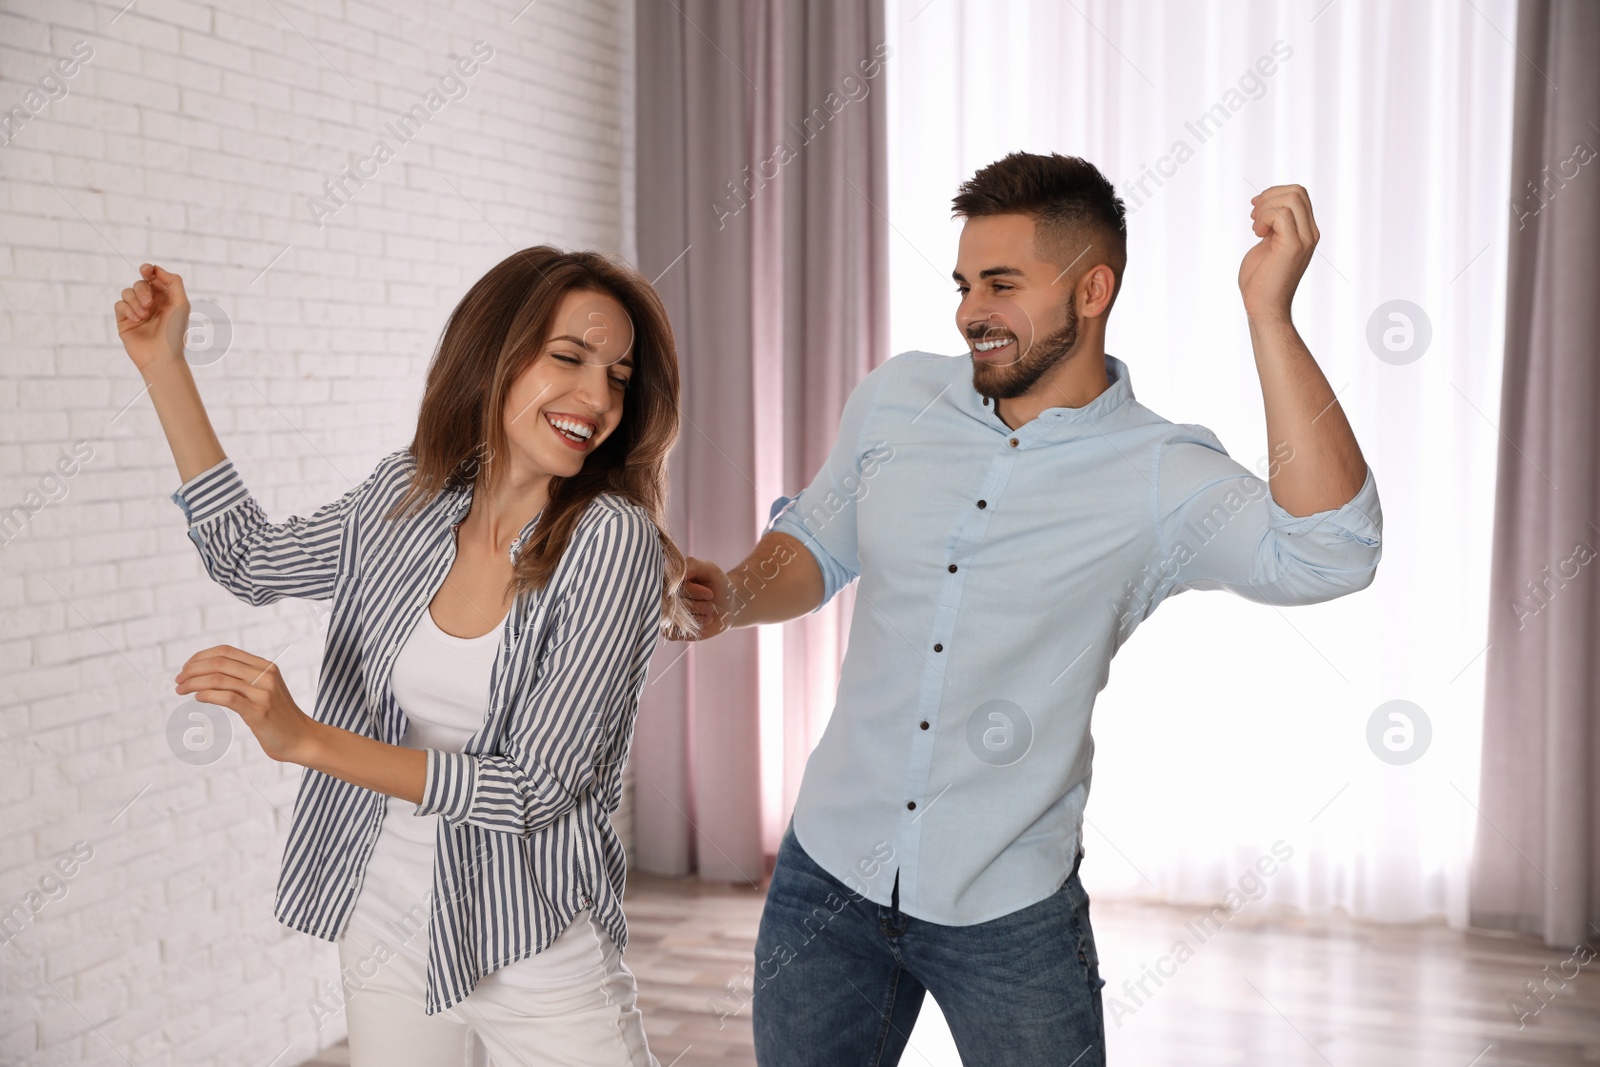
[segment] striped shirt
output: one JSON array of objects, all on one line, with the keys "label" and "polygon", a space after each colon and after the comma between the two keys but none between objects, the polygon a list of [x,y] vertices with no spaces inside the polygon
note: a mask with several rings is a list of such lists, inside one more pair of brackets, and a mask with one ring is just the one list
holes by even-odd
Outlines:
[{"label": "striped shirt", "polygon": [[[657,529],[643,507],[608,492],[590,502],[546,588],[518,593],[502,627],[485,722],[458,753],[427,749],[425,793],[416,815],[437,814],[425,1012],[432,1015],[465,999],[485,974],[541,951],[587,906],[620,949],[626,948],[624,851],[608,817],[617,807],[640,694],[658,636],[664,557]],[[409,519],[383,519],[409,485],[416,463],[404,450],[384,458],[364,482],[311,515],[272,524],[227,458],[182,485],[171,497],[183,510],[208,575],[241,600],[256,605],[291,597],[333,601],[314,713],[319,722],[398,745],[408,724],[389,686],[393,661],[455,561],[455,530],[471,509],[472,487],[447,488]],[[277,887],[274,915],[292,929],[337,942],[353,912],[387,806],[385,795],[309,768],[302,775]],[[524,528],[510,548],[513,558],[538,518]]]}]

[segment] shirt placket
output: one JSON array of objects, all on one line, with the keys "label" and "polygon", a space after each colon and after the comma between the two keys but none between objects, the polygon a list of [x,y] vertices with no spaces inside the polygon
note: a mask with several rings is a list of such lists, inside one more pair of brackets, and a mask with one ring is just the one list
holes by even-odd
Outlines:
[{"label": "shirt placket", "polygon": [[916,908],[922,817],[936,805],[954,782],[933,780],[932,773],[934,751],[951,660],[957,651],[952,642],[970,562],[985,540],[990,519],[997,508],[1019,454],[1026,448],[1026,441],[1013,432],[1002,436],[965,508],[957,520],[948,555],[941,563],[933,621],[922,650],[925,662],[909,754],[898,836],[900,900],[902,908]]}]

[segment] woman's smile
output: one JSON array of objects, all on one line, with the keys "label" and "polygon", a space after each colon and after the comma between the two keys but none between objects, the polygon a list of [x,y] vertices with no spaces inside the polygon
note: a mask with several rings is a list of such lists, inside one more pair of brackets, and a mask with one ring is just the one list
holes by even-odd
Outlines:
[{"label": "woman's smile", "polygon": [[598,428],[592,421],[581,417],[560,413],[545,413],[544,419],[563,443],[576,451],[583,452],[588,450],[590,441]]}]

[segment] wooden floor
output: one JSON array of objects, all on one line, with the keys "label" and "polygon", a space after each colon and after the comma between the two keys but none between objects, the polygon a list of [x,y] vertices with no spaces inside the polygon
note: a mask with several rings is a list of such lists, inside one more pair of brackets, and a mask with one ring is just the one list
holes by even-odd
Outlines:
[{"label": "wooden floor", "polygon": [[[1312,921],[1246,908],[1203,941],[1188,924],[1201,916],[1199,909],[1093,899],[1090,909],[1102,965],[1110,1063],[1122,1067],[1237,1067],[1242,1064],[1311,1067],[1571,1067],[1600,1063],[1600,960],[1544,948],[1529,938],[1452,931],[1439,924],[1379,926],[1334,919]],[[662,1067],[753,1065],[746,977],[764,892],[659,879],[630,875],[627,902],[631,941],[625,959],[637,978],[648,1038]],[[908,1067],[957,1067],[961,1063],[941,1017],[930,999],[901,1062]],[[328,1050],[305,1067],[349,1064],[342,1046]],[[1194,955],[1177,964],[1169,954],[1181,938]],[[1147,967],[1169,977],[1135,986]],[[1529,993],[1529,982],[1546,981],[1543,1002]],[[1600,952],[1600,934],[1587,943]]]}]

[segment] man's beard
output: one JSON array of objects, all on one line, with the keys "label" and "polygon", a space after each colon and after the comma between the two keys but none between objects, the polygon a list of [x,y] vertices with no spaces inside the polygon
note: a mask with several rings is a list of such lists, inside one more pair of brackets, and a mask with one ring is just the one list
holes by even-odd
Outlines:
[{"label": "man's beard", "polygon": [[1074,301],[1070,299],[1065,304],[1066,320],[1062,328],[1035,344],[1031,350],[1014,362],[1006,365],[992,365],[973,355],[973,387],[979,393],[994,400],[1018,398],[1031,390],[1043,376],[1067,358],[1078,338],[1079,320]]}]

